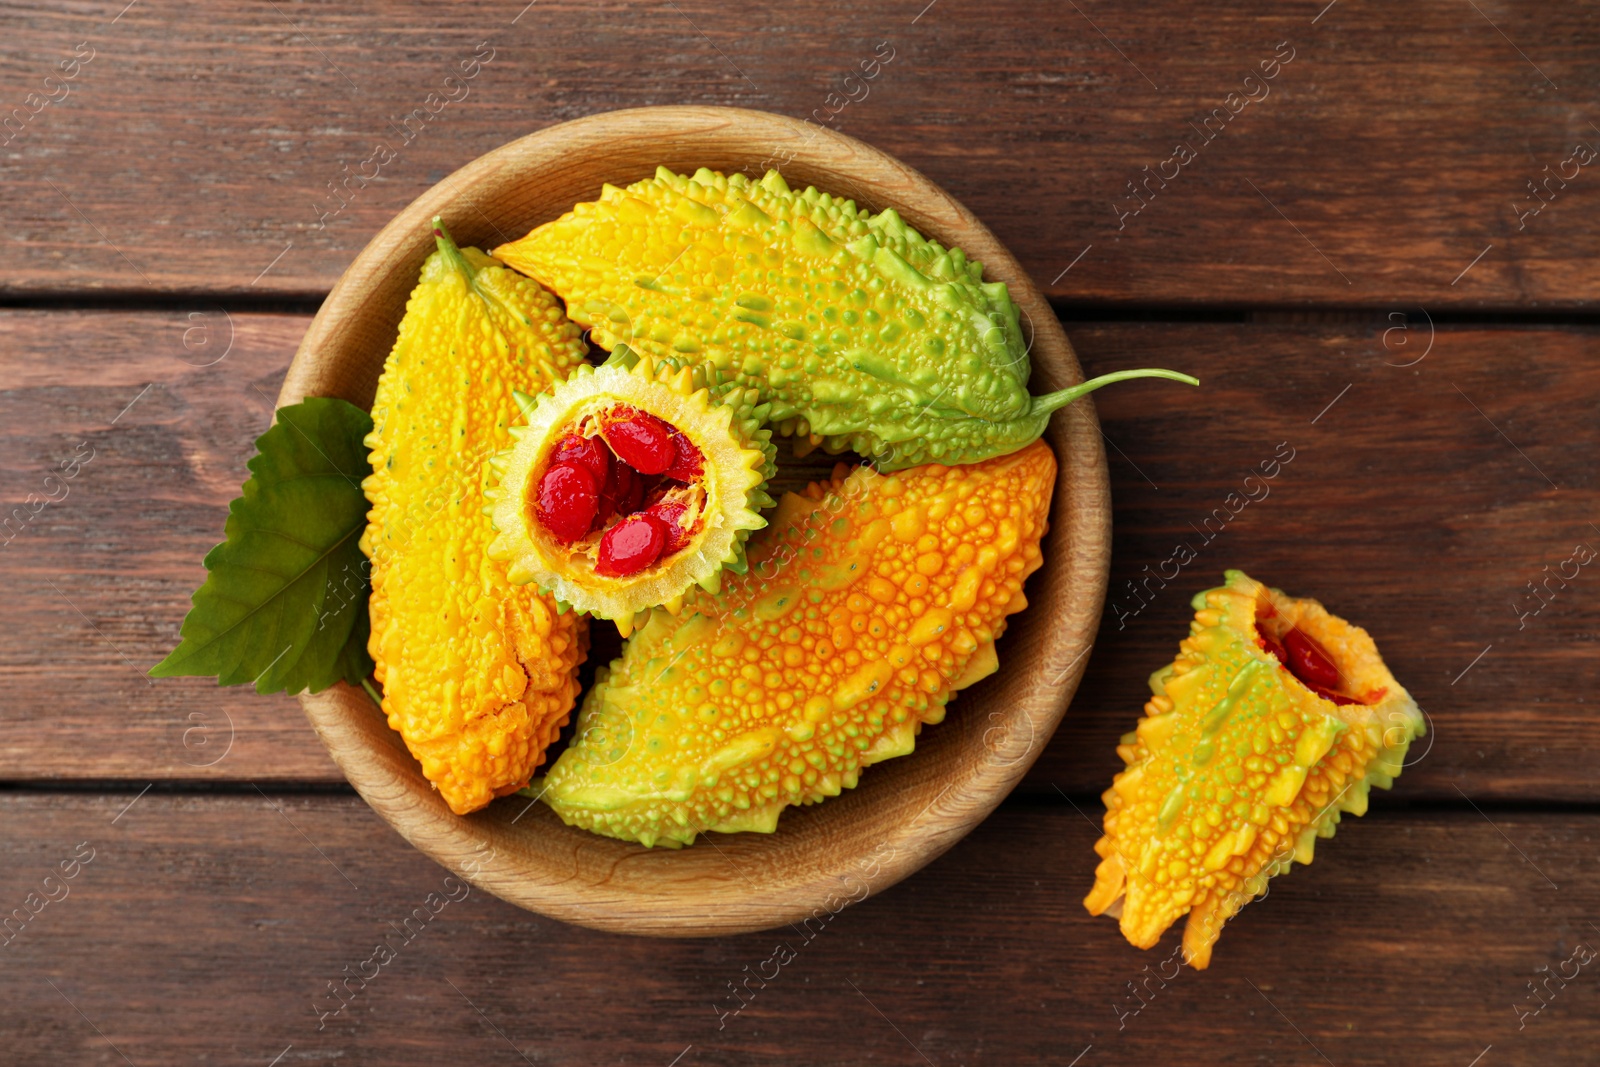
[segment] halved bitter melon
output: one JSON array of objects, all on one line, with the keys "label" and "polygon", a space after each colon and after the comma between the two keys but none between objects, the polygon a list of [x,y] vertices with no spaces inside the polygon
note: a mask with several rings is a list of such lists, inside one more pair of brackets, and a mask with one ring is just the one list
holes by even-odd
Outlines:
[{"label": "halved bitter melon", "polygon": [[1188,913],[1182,947],[1191,966],[1205,968],[1223,924],[1294,862],[1311,863],[1316,838],[1333,836],[1342,812],[1364,815],[1371,786],[1388,789],[1401,771],[1409,744],[1426,730],[1419,708],[1384,665],[1370,636],[1308,599],[1296,599],[1230,569],[1224,586],[1197,594],[1191,631],[1174,662],[1153,674],[1146,716],[1117,749],[1126,766],[1105,794],[1105,834],[1094,847],[1102,858],[1085,905],[1091,913],[1118,916],[1124,936],[1138,948],[1152,948],[1169,925]]},{"label": "halved bitter melon", "polygon": [[713,400],[700,373],[666,366],[622,347],[602,367],[583,366],[546,396],[528,400],[527,425],[512,429],[517,443],[493,462],[502,479],[493,493],[492,516],[499,534],[489,549],[492,557],[506,562],[513,583],[534,583],[574,609],[616,621],[626,636],[636,613],[661,605],[676,612],[686,591],[696,584],[715,591],[721,570],[743,571],[745,538],[767,523],[759,511],[773,503],[763,487],[775,466],[770,431],[734,414],[742,393]]}]

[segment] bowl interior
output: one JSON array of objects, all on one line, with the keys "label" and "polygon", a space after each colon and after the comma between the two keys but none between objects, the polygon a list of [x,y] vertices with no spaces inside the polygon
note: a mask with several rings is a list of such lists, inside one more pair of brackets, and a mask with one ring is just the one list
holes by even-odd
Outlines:
[{"label": "bowl interior", "polygon": [[[776,834],[709,835],[685,850],[650,850],[567,827],[546,807],[521,797],[504,798],[470,817],[452,815],[364,691],[344,685],[301,698],[306,713],[345,774],[368,803],[419,849],[489,892],[531,910],[596,928],[658,936],[733,933],[824,917],[911,873],[947,849],[995,807],[1036,758],[1059,722],[1081,676],[1103,604],[1109,557],[1109,497],[1105,460],[1092,405],[1085,399],[1056,414],[1046,435],[1060,464],[1043,566],[1026,587],[1031,607],[1014,617],[999,645],[1001,670],[953,701],[945,723],[922,730],[915,754],[868,768],[858,787],[822,804],[785,811]],[[892,206],[916,229],[985,263],[986,278],[1006,281],[1030,331],[1035,393],[1076,383],[1083,375],[1055,316],[1013,258],[965,208],[916,171],[846,135],[780,116],[736,108],[666,107],[606,113],[542,130],[475,160],[422,195],[380,232],[336,284],[303,340],[280,393],[279,405],[318,395],[338,396],[367,408],[423,259],[433,247],[430,219],[439,214],[460,243],[492,248],[599,195],[602,183],[621,185],[650,176],[659,164],[684,173],[701,167],[756,176],[775,166],[796,189],[814,185],[877,211]]]}]

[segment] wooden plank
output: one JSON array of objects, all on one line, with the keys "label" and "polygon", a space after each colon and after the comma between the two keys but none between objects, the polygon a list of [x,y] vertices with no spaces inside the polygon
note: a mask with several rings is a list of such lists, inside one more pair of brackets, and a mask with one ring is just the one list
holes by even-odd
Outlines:
[{"label": "wooden plank", "polygon": [[466,161],[539,127],[603,110],[671,102],[753,107],[818,120],[875,144],[928,173],[985,219],[1054,297],[1088,302],[1583,307],[1600,295],[1595,179],[1574,148],[1600,145],[1582,88],[1600,77],[1591,12],[1580,5],[1312,2],[1286,7],[1257,0],[1197,19],[1168,3],[1062,5],[1012,0],[980,5],[908,3],[866,12],[841,0],[807,0],[778,9],[692,0],[644,10],[621,2],[453,7],[413,2],[383,7],[229,0],[190,10],[110,2],[28,6],[7,14],[0,178],[8,192],[0,295],[110,291],[321,294],[387,218]]},{"label": "wooden plank", "polygon": [[[13,932],[1,986],[10,1061],[150,1065],[183,1063],[444,1062],[688,1065],[782,1063],[1091,1064],[1466,1064],[1509,1064],[1581,1063],[1595,1036],[1595,968],[1576,966],[1600,941],[1600,821],[1586,814],[1435,812],[1353,819],[1225,930],[1210,970],[1180,968],[1174,932],[1149,953],[1129,948],[1110,919],[1089,917],[1079,902],[1092,876],[1094,828],[1067,807],[1007,806],[923,873],[804,929],[699,941],[659,941],[600,934],[529,915],[458,883],[402,842],[355,799],[245,796],[117,795],[10,794],[0,797],[8,862],[0,877],[0,906],[25,909],[30,893],[57,898]],[[44,877],[92,849],[70,879]],[[328,992],[351,974],[347,1005]]]},{"label": "wooden plank", "polygon": [[[1584,442],[1600,379],[1595,330],[1443,327],[1432,338],[1424,324],[1394,334],[1382,319],[1367,326],[1088,324],[1068,328],[1089,373],[1143,364],[1188,368],[1203,379],[1198,391],[1146,385],[1105,390],[1096,396],[1110,455],[1115,512],[1112,578],[1093,663],[1072,709],[1031,779],[1075,790],[1102,790],[1120,765],[1112,747],[1141,714],[1148,674],[1170,660],[1187,630],[1192,594],[1221,582],[1224,568],[1237,568],[1295,595],[1312,597],[1371,632],[1388,665],[1431,718],[1434,739],[1417,744],[1400,791],[1458,799],[1458,793],[1594,799],[1586,770],[1596,754],[1588,664],[1600,624],[1600,573],[1570,561],[1578,544],[1600,553],[1600,495]],[[1294,456],[1271,481],[1244,479],[1285,444]],[[1171,562],[1180,543],[1198,555],[1181,570]]]},{"label": "wooden plank", "polygon": [[[190,595],[205,576],[199,560],[221,537],[228,501],[238,494],[255,438],[269,424],[279,383],[308,318],[232,315],[210,309],[195,313],[6,313],[0,317],[0,495],[18,532],[0,552],[8,599],[26,624],[0,629],[0,673],[11,696],[0,704],[0,776],[11,780],[56,777],[217,777],[342,780],[292,698],[258,696],[247,687],[220,688],[204,679],[149,680],[143,674],[173,646]],[[13,508],[26,517],[46,498],[55,497],[23,526]]]},{"label": "wooden plank", "polygon": [[[1600,581],[1588,566],[1563,588],[1553,579],[1542,608],[1526,587],[1556,573],[1580,541],[1600,548],[1595,478],[1582,448],[1600,384],[1593,329],[1458,328],[1397,333],[1382,319],[1368,324],[1068,324],[1089,374],[1140,364],[1189,368],[1205,379],[1199,391],[1165,383],[1130,383],[1098,394],[1116,501],[1112,592],[1086,680],[1062,728],[1023,786],[1038,793],[1097,794],[1116,771],[1115,740],[1138,720],[1149,673],[1170,659],[1186,629],[1189,597],[1235,566],[1298,595],[1312,595],[1372,632],[1389,664],[1432,718],[1435,740],[1420,742],[1399,791],[1408,798],[1513,797],[1595,801],[1600,785],[1586,769],[1600,759],[1600,731],[1589,712],[1590,655],[1600,624]],[[212,344],[223,346],[228,323],[171,314],[8,313],[0,317],[0,498],[15,507],[30,493],[60,493],[42,480],[85,441],[95,456],[1,556],[16,625],[0,629],[0,665],[10,698],[0,706],[0,778],[341,780],[292,701],[184,678],[147,684],[138,673],[167,652],[202,571],[198,562],[216,538],[305,318],[235,314],[232,351],[213,367],[186,366],[213,358],[186,329],[208,324]],[[1283,441],[1295,452],[1260,498],[1223,525],[1212,514]],[[1199,557],[1166,585],[1135,596],[1127,586],[1157,572],[1185,537]],[[983,729],[961,717],[959,699],[944,729]],[[210,765],[229,733],[235,738],[227,757]]]}]

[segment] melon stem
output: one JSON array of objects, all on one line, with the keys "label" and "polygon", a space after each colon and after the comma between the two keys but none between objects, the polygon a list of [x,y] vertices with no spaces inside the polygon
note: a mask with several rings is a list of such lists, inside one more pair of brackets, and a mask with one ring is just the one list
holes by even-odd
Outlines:
[{"label": "melon stem", "polygon": [[437,247],[448,265],[465,279],[471,292],[487,303],[491,303],[501,308],[505,313],[528,325],[527,317],[508,305],[493,289],[479,283],[480,268],[474,265],[463,253],[443,224],[441,216],[435,216],[432,221],[432,228]]},{"label": "melon stem", "polygon": [[456,270],[460,271],[468,279],[475,277],[476,271],[463,254],[443,224],[441,216],[435,216],[432,221],[432,227],[438,249]]},{"label": "melon stem", "polygon": [[1034,415],[1049,414],[1106,385],[1121,381],[1142,378],[1163,378],[1182,382],[1195,386],[1200,384],[1199,380],[1191,376],[1170,370],[1153,368],[1143,368],[1111,372],[1064,389],[1032,398],[1030,413]]}]

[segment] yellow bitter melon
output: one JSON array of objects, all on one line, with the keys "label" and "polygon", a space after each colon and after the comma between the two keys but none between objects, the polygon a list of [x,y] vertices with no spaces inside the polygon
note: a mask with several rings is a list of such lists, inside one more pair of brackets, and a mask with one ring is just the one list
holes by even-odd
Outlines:
[{"label": "yellow bitter melon", "polygon": [[[712,400],[701,373],[668,367],[619,347],[603,367],[583,366],[550,393],[531,401],[527,425],[512,428],[516,446],[494,459],[502,482],[490,492],[497,535],[489,554],[506,563],[513,583],[533,582],[576,610],[616,621],[626,637],[636,613],[660,605],[676,612],[691,585],[716,591],[721,569],[743,572],[745,542],[750,533],[767,525],[760,512],[774,503],[762,487],[775,468],[770,433],[751,418],[734,419],[738,394]],[[655,524],[654,541],[619,564],[615,548],[631,524]],[[579,483],[563,497],[552,483],[562,474]],[[640,427],[653,432],[629,438],[616,432]]]},{"label": "yellow bitter melon", "polygon": [[706,830],[772,832],[785,806],[817,802],[855,785],[862,767],[911,752],[922,724],[941,722],[951,695],[997,669],[995,645],[1009,615],[1026,607],[1022,584],[1039,565],[1055,471],[1055,458],[1042,442],[1007,456],[968,466],[929,465],[886,476],[866,467],[783,499],[771,526],[750,541],[748,574],[726,578],[721,596],[692,591],[678,616],[656,610],[587,695],[573,742],[542,782],[542,795],[565,822],[625,840],[679,847]]},{"label": "yellow bitter melon", "polygon": [[854,450],[888,471],[930,462],[966,463],[1012,451],[1039,437],[1053,412],[1102,384],[1142,375],[1194,380],[1168,371],[1121,371],[1041,397],[1028,395],[1030,364],[1016,308],[1004,283],[983,281],[983,265],[916,233],[891,208],[875,216],[813,187],[795,194],[776,170],[757,182],[700,169],[691,179],[659,167],[655,177],[626,187],[604,186],[601,198],[496,249],[494,254],[560,293],[575,320],[592,327],[595,341],[608,349],[623,343],[664,360],[710,364],[714,387],[744,388],[750,404],[770,405],[769,417],[781,432],[802,434],[831,451]]},{"label": "yellow bitter melon", "polygon": [[579,690],[575,673],[586,646],[585,622],[573,613],[558,615],[554,601],[511,583],[486,551],[494,532],[483,510],[489,458],[511,443],[510,430],[520,411],[512,391],[541,392],[584,360],[582,336],[549,293],[473,248],[458,249],[436,222],[437,249],[426,260],[377,388],[368,445],[373,471],[362,483],[372,507],[361,547],[371,561],[370,642],[386,715],[453,811],[465,814],[525,785],[570,712]]},{"label": "yellow bitter melon", "polygon": [[1146,715],[1117,749],[1126,766],[1105,794],[1105,834],[1094,847],[1102,858],[1085,905],[1091,913],[1117,916],[1126,939],[1140,948],[1153,947],[1170,924],[1188,913],[1182,947],[1190,965],[1204,969],[1224,923],[1293,863],[1311,863],[1316,838],[1333,836],[1342,813],[1365,814],[1370,787],[1388,788],[1400,772],[1411,741],[1425,731],[1420,710],[1384,665],[1369,634],[1326,612],[1315,600],[1295,599],[1230,569],[1225,585],[1194,597],[1195,618],[1174,662],[1152,675]]}]

